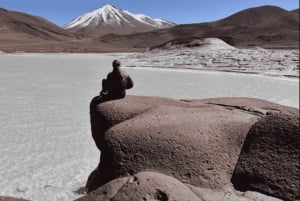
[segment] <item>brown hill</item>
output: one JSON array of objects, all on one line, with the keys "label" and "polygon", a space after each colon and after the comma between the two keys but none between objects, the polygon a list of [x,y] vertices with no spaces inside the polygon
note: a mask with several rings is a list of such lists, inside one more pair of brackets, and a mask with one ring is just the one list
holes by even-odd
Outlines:
[{"label": "brown hill", "polygon": [[158,45],[174,39],[201,37],[218,37],[233,45],[240,47],[259,46],[267,48],[299,48],[299,19],[297,10],[291,12],[275,6],[263,6],[244,10],[221,20],[212,22],[192,24],[179,25],[173,28],[160,30],[144,33],[122,36],[110,34],[96,39],[113,45],[127,45],[131,47],[142,47],[144,48]]},{"label": "brown hill", "polygon": [[300,9],[298,8],[299,9],[292,10],[289,12],[296,14],[300,15],[299,14]]},{"label": "brown hill", "polygon": [[125,52],[136,51],[136,49],[132,50],[126,46],[119,45],[115,46],[110,44],[95,41],[85,38],[78,38],[74,36],[74,34],[40,17],[19,12],[11,11],[1,8],[0,9],[0,51],[9,52],[14,52],[18,51],[27,52],[115,52],[120,51]]},{"label": "brown hill", "polygon": [[11,45],[31,43],[38,43],[46,41],[58,41],[69,40],[73,38],[73,35],[70,33],[50,22],[40,17],[26,14],[20,12],[10,11],[0,8],[0,42],[1,46],[4,45]]},{"label": "brown hill", "polygon": [[299,48],[299,9],[288,11],[278,7],[272,6],[263,6],[244,10],[221,20],[212,22],[180,25],[170,28],[161,29],[144,33],[139,33],[128,35],[123,35],[109,34],[101,37],[89,39],[85,38],[77,38],[70,32],[40,17],[18,12],[10,11],[0,8],[0,51],[14,52],[15,51],[38,52],[111,52],[122,51],[124,52],[141,51],[149,47],[157,46],[172,40],[186,41],[187,43],[195,38],[217,37],[234,46],[241,47],[245,47],[258,46],[266,48]]},{"label": "brown hill", "polygon": [[217,22],[212,25],[219,26],[225,26],[246,27],[248,26],[253,27],[253,26],[257,28],[259,27],[264,28],[268,27],[269,28],[272,26],[280,27],[282,29],[295,29],[296,26],[298,26],[299,20],[293,14],[292,16],[290,12],[278,7],[272,6],[261,6],[263,7],[259,7],[247,9],[237,13]]},{"label": "brown hill", "polygon": [[12,32],[15,34],[20,34],[27,35],[27,37],[31,39],[32,37],[47,40],[64,40],[73,36],[71,34],[63,29],[52,23],[40,17],[26,14],[20,12],[10,11],[0,8],[0,20],[1,32],[5,31],[6,32]]},{"label": "brown hill", "polygon": [[300,19],[299,18],[299,12],[300,10],[298,9],[296,9],[289,12],[296,16],[296,18]]}]

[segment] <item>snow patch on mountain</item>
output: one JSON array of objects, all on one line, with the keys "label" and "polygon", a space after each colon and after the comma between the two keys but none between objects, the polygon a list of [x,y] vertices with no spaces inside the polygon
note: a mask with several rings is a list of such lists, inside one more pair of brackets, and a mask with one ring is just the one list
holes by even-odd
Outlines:
[{"label": "snow patch on mountain", "polygon": [[74,20],[64,26],[65,29],[80,28],[89,27],[87,26],[95,27],[100,25],[119,26],[119,27],[126,26],[136,27],[141,26],[145,26],[150,27],[154,29],[165,28],[175,26],[176,24],[165,20],[153,18],[149,16],[142,14],[134,14],[128,11],[120,9],[112,5],[106,4],[101,8],[88,13],[82,15],[78,17]]}]

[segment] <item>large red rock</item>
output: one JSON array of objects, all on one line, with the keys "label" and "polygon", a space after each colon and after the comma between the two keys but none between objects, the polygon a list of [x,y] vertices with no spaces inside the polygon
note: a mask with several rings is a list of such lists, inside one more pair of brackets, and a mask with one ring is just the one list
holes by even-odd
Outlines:
[{"label": "large red rock", "polygon": [[148,201],[152,200],[163,201],[201,201],[201,199],[189,188],[186,185],[174,178],[169,176],[154,172],[141,172],[133,176],[130,176],[116,179],[104,185],[100,188],[81,198],[75,201],[106,201],[110,200],[119,201],[134,201],[143,200]]},{"label": "large red rock", "polygon": [[182,182],[200,187],[213,188],[219,188],[231,183],[231,177],[245,139],[250,129],[256,122],[269,113],[276,111],[290,111],[294,109],[269,102],[261,100],[246,98],[229,98],[181,101],[156,97],[128,96],[123,99],[110,101],[98,104],[92,101],[91,112],[92,134],[97,146],[101,152],[100,166],[90,175],[87,185],[88,190],[91,191],[112,180],[124,176],[133,175],[138,172],[146,170],[157,171],[174,177]]},{"label": "large red rock", "polygon": [[172,177],[157,172],[143,171],[145,172],[140,172],[132,176],[118,178],[103,185],[99,188],[84,196],[75,201],[198,201],[202,200],[209,201],[271,201],[282,201],[282,200],[255,192],[240,192],[235,190],[231,185],[227,185],[220,189],[213,189],[196,187],[188,184],[185,184]]},{"label": "large red rock", "polygon": [[299,174],[300,139],[299,120],[299,111],[293,112],[276,112],[264,117],[252,126],[243,146],[237,165],[232,178],[232,181],[235,187],[240,190],[251,190],[260,192],[280,198],[289,201],[299,200],[300,191]]}]

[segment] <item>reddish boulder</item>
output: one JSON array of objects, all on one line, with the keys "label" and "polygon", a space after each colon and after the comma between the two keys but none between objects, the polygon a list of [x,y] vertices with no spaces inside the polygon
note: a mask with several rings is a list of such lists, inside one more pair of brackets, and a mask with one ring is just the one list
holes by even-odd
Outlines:
[{"label": "reddish boulder", "polygon": [[247,190],[251,190],[260,192],[289,201],[299,200],[300,190],[299,175],[300,171],[299,166],[300,146],[299,111],[286,113],[280,112],[273,113],[264,117],[256,123],[254,125],[247,136],[236,167],[232,178],[232,182],[236,189],[244,191]]}]

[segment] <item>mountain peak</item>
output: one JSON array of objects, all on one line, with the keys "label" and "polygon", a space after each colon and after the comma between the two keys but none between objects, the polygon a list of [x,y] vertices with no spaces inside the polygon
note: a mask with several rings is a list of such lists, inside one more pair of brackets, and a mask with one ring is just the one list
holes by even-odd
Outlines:
[{"label": "mountain peak", "polygon": [[102,7],[102,9],[116,9],[118,8],[114,6],[109,4],[104,4]]},{"label": "mountain peak", "polygon": [[149,31],[156,29],[165,28],[175,26],[175,24],[161,19],[157,19],[143,14],[134,14],[128,11],[121,9],[109,4],[105,4],[100,8],[91,12],[82,15],[77,18],[71,22],[64,26],[64,28],[76,32],[80,32],[84,29],[85,34],[99,36],[105,34],[111,33],[118,34],[129,34],[138,32]]},{"label": "mountain peak", "polygon": [[100,8],[96,10],[95,11],[107,13],[112,12],[114,12],[118,10],[122,10],[118,8],[109,4],[106,4],[104,5]]}]

